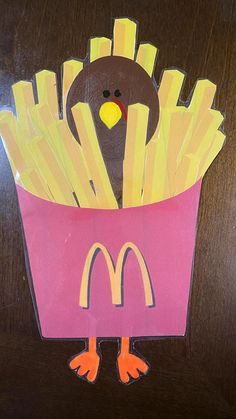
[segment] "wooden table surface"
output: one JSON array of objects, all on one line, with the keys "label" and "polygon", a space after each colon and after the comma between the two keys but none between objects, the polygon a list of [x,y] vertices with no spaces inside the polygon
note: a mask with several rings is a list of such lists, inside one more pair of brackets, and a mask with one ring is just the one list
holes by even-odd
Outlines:
[{"label": "wooden table surface", "polygon": [[20,226],[14,182],[1,144],[0,157],[0,415],[1,419],[18,418],[130,418],[233,419],[236,415],[236,167],[236,0],[171,0],[119,1],[71,0],[64,2],[57,0],[7,0],[0,0],[0,105],[11,105],[10,85],[21,79],[30,79],[34,73],[41,69],[50,69],[60,74],[60,64],[70,57],[85,57],[88,38],[95,36],[111,36],[113,17],[131,16],[140,22],[139,40],[150,41],[160,49],[156,74],[157,81],[163,68],[177,67],[186,71],[188,75],[182,97],[187,98],[197,78],[208,78],[218,85],[216,105],[226,116],[224,127],[227,137],[226,145],[205,176],[202,189],[188,331],[186,337],[181,339],[174,338],[137,342],[135,346],[149,361],[152,368],[149,376],[129,386],[125,386],[118,382],[115,369],[117,346],[115,342],[102,342],[103,359],[99,380],[94,386],[76,378],[67,368],[67,358],[83,349],[83,342],[41,341],[38,332],[26,275]]}]

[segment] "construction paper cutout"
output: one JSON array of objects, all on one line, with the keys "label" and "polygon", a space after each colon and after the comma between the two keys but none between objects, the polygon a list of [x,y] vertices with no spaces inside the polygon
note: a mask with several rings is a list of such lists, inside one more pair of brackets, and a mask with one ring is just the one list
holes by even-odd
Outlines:
[{"label": "construction paper cutout", "polygon": [[102,104],[100,108],[99,113],[100,118],[105,125],[110,129],[114,127],[121,118],[122,116],[122,112],[120,106],[119,106],[114,102],[106,102]]},{"label": "construction paper cutout", "polygon": [[68,362],[69,366],[78,377],[83,378],[86,376],[86,380],[89,382],[94,383],[97,378],[100,365],[101,356],[97,347],[97,341],[95,337],[88,338],[88,349],[79,354],[72,357]]},{"label": "construction paper cutout", "polygon": [[[46,338],[84,338],[88,336],[108,337],[127,336],[176,336],[185,334],[189,290],[195,238],[195,230],[200,188],[200,182],[185,192],[173,198],[155,204],[118,210],[106,210],[77,208],[55,204],[36,197],[18,186],[17,189],[30,261],[32,279],[38,310],[42,336]],[[112,294],[107,265],[101,252],[96,257],[91,276],[89,294],[89,308],[85,309],[80,306],[81,284],[83,272],[90,249],[97,241],[101,242],[116,263],[119,253],[126,242],[134,242],[142,254],[149,272],[155,303],[151,308],[145,302],[145,295],[141,271],[136,257],[131,250],[125,262],[123,279],[124,305],[116,306],[112,303]]]},{"label": "construction paper cutout", "polygon": [[130,353],[130,342],[128,337],[122,337],[121,340],[121,345],[120,352],[117,359],[118,369],[120,379],[122,383],[128,384],[131,380],[135,380],[139,379],[141,375],[145,375],[148,373],[149,367],[148,363],[141,358],[143,357],[138,356],[133,353]]},{"label": "construction paper cutout", "polygon": [[[70,59],[63,64],[62,99],[62,111],[59,107],[56,73],[46,70],[37,73],[34,81],[37,94],[35,99],[32,82],[21,81],[13,85],[16,112],[0,111],[0,131],[16,184],[27,250],[26,259],[31,276],[30,284],[41,336],[45,338],[62,339],[88,338],[87,350],[69,359],[69,367],[80,377],[95,383],[99,372],[101,355],[98,338],[121,337],[117,365],[120,382],[127,384],[148,373],[149,365],[134,350],[130,337],[181,336],[185,334],[198,205],[202,177],[224,144],[225,136],[220,129],[223,119],[221,113],[212,108],[216,86],[208,80],[198,80],[191,97],[185,104],[180,100],[185,74],[175,68],[163,71],[159,89],[152,77],[158,49],[150,44],[140,44],[136,51],[137,23],[127,18],[115,19],[113,41],[107,38],[92,38],[89,43],[89,60]],[[136,82],[132,89],[129,80],[130,74]],[[123,75],[124,85],[118,79],[117,72]],[[86,89],[81,88],[85,82]]]}]

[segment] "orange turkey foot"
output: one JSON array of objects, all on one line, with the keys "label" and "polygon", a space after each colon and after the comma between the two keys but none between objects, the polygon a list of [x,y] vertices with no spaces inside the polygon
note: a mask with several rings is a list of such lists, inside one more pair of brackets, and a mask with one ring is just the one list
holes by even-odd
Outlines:
[{"label": "orange turkey foot", "polygon": [[69,362],[69,366],[74,372],[78,377],[85,379],[91,383],[95,383],[98,373],[100,361],[100,357],[96,350],[96,338],[89,338],[89,346],[87,351],[84,351],[77,355],[72,358]]},{"label": "orange turkey foot", "polygon": [[129,338],[121,338],[121,350],[117,360],[118,364],[119,377],[122,383],[127,384],[139,379],[142,375],[146,375],[149,369],[149,365],[137,356],[129,352]]}]

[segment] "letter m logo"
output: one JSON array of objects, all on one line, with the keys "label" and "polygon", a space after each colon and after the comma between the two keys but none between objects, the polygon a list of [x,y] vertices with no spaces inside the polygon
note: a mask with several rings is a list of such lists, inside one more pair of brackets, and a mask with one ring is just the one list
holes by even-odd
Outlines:
[{"label": "letter m logo", "polygon": [[79,305],[84,308],[89,308],[89,295],[90,285],[89,287],[90,278],[97,254],[99,251],[103,254],[108,270],[109,275],[112,299],[112,303],[115,305],[122,305],[122,276],[127,254],[130,250],[135,254],[141,273],[145,299],[145,304],[148,306],[154,306],[154,299],[152,289],[150,276],[143,256],[141,252],[137,246],[131,242],[128,242],[123,245],[119,252],[116,265],[114,263],[112,257],[105,246],[100,243],[96,242],[91,247],[87,255],[84,266],[81,283]]}]

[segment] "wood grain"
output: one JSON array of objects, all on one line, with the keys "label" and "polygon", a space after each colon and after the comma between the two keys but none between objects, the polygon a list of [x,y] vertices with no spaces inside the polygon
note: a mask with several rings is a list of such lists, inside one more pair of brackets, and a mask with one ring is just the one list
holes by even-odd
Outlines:
[{"label": "wood grain", "polygon": [[139,39],[155,44],[160,51],[155,74],[158,81],[163,68],[177,67],[185,70],[188,75],[183,94],[184,100],[188,97],[197,78],[206,77],[218,85],[216,105],[226,116],[225,129],[228,138],[224,148],[205,176],[201,199],[188,332],[185,338],[137,342],[134,347],[150,362],[152,368],[149,376],[130,386],[123,386],[118,382],[115,369],[117,346],[113,341],[102,343],[103,359],[99,380],[95,386],[79,380],[69,371],[66,362],[69,357],[83,349],[83,342],[40,341],[26,276],[19,217],[15,189],[8,162],[1,146],[0,159],[0,391],[0,417],[21,419],[54,418],[132,418],[231,419],[236,417],[236,262],[235,254],[236,244],[236,76],[236,2],[232,0],[191,0],[101,1],[87,0],[63,2],[59,0],[12,0],[6,1],[0,0],[0,96],[1,106],[11,105],[10,86],[13,81],[31,78],[35,72],[45,68],[54,71],[60,76],[60,64],[71,57],[85,57],[88,38],[98,36],[110,37],[112,29],[112,17],[131,16],[140,22]]}]

